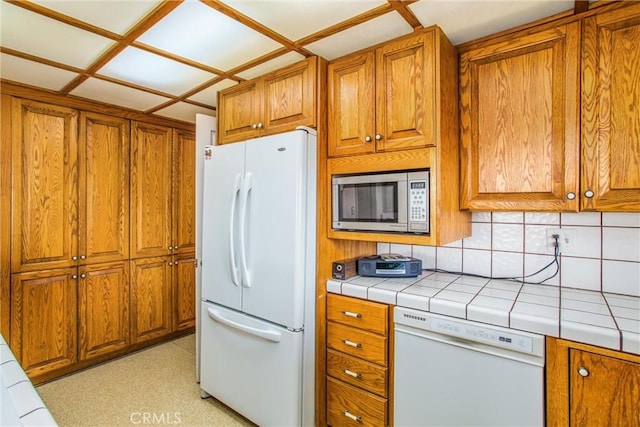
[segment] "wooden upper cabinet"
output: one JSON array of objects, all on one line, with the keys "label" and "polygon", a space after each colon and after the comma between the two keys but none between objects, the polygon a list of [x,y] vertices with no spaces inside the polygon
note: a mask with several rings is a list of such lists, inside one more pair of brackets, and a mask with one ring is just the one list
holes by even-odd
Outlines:
[{"label": "wooden upper cabinet", "polygon": [[305,60],[255,79],[244,82],[219,92],[217,117],[218,121],[217,135],[219,144],[234,142],[295,129],[298,126],[316,126],[316,113],[318,57],[311,57]]},{"label": "wooden upper cabinet", "polygon": [[[371,50],[344,57],[331,62],[328,67],[328,114],[329,156],[336,156],[362,154],[403,149],[420,148],[436,144],[437,137],[436,130],[437,124],[436,107],[437,93],[436,78],[439,74],[440,30],[435,27],[419,34],[400,38]],[[454,81],[456,76],[448,76]]]},{"label": "wooden upper cabinet", "polygon": [[461,207],[476,210],[578,211],[579,143],[579,23],[575,22],[538,33],[514,34],[509,37],[483,43],[460,54],[461,154]]},{"label": "wooden upper cabinet", "polygon": [[12,107],[13,132],[12,137],[12,230],[11,271],[16,272],[68,267],[76,263],[71,258],[77,254],[77,239],[78,199],[77,176],[78,172],[77,111],[68,108],[15,98]]},{"label": "wooden upper cabinet", "polygon": [[79,264],[124,260],[129,257],[129,140],[130,135],[129,120],[95,113],[84,112],[80,113],[79,161]]},{"label": "wooden upper cabinet", "polygon": [[172,157],[172,128],[159,126],[133,121],[131,133],[131,242],[130,258],[137,258],[170,254],[171,238]]},{"label": "wooden upper cabinet", "polygon": [[582,209],[604,211],[640,211],[640,48],[640,4],[634,4],[625,8],[596,15],[584,20],[583,31],[582,61]]},{"label": "wooden upper cabinet", "polygon": [[375,52],[370,51],[365,53],[346,57],[329,63],[328,68],[328,118],[329,156],[336,156],[372,153],[376,150],[373,142],[375,125],[375,86],[374,82]]},{"label": "wooden upper cabinet", "polygon": [[195,199],[195,153],[196,145],[194,132],[174,130],[174,160],[173,183],[174,187],[172,201],[173,216],[172,221],[172,253],[190,253],[195,251],[196,230]]}]

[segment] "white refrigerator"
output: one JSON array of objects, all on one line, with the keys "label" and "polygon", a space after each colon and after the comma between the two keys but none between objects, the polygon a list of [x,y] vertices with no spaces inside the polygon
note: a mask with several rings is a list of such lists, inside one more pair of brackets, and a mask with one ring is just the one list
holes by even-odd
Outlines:
[{"label": "white refrigerator", "polygon": [[205,147],[202,240],[202,278],[200,324],[200,385],[203,390],[257,424],[263,426],[314,425],[315,319],[316,176],[316,137],[313,129],[299,129],[294,131],[230,144]]}]

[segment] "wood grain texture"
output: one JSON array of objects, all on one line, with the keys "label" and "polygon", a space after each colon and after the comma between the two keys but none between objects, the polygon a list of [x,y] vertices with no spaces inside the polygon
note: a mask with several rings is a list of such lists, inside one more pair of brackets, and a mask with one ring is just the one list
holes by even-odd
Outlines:
[{"label": "wood grain texture", "polygon": [[582,52],[582,191],[591,190],[596,194],[593,198],[582,197],[581,209],[586,210],[639,212],[640,208],[640,114],[637,109],[640,96],[640,53],[637,46],[640,42],[640,5],[636,4],[627,8],[597,15],[584,20]]},{"label": "wood grain texture", "polygon": [[166,255],[170,254],[171,236],[172,160],[173,162],[172,129],[165,127],[157,126],[139,122],[131,122],[131,206],[130,213],[131,239],[130,258],[136,258]]},{"label": "wood grain texture", "polygon": [[129,270],[129,261],[122,261],[114,263],[84,265],[78,269],[78,332],[79,336],[78,355],[79,360],[85,360],[112,353],[127,347],[130,343]]},{"label": "wood grain texture", "polygon": [[77,112],[69,108],[14,98],[12,112],[12,219],[12,272],[68,267],[74,263],[72,256],[77,254],[77,202],[78,198],[77,177],[78,169],[77,148]]},{"label": "wood grain texture", "polygon": [[260,130],[252,126],[258,123],[262,115],[262,80],[258,79],[254,79],[239,84],[218,92],[217,131],[217,143],[222,144],[239,141],[255,137],[259,135]]},{"label": "wood grain texture", "polygon": [[[387,347],[387,337],[364,331],[356,328],[346,326],[332,322],[327,322],[327,347],[377,364],[385,366],[388,360]],[[347,341],[358,344],[357,348],[344,342]]]},{"label": "wood grain texture", "polygon": [[131,342],[136,343],[167,335],[172,331],[172,298],[170,257],[154,257],[152,258],[144,258],[131,261]]},{"label": "wood grain texture", "polygon": [[11,281],[10,276],[11,264],[11,179],[12,125],[11,115],[12,108],[10,95],[0,94],[0,218],[0,332],[8,343],[10,342],[10,330],[11,306],[10,297]]},{"label": "wood grain texture", "polygon": [[80,264],[126,260],[129,256],[129,194],[130,128],[128,120],[90,112],[80,112],[79,158],[79,204],[78,253],[80,257]]},{"label": "wood grain texture", "polygon": [[196,263],[195,252],[173,257],[172,276],[172,281],[173,295],[172,299],[173,307],[173,331],[188,329],[195,326],[196,296]]},{"label": "wood grain texture", "polygon": [[11,328],[11,348],[14,354],[29,377],[40,375],[75,363],[77,359],[77,305],[76,280],[71,277],[76,272],[75,268],[62,269],[12,274],[12,284],[11,301],[12,305]]},{"label": "wood grain texture", "polygon": [[388,394],[388,369],[379,365],[332,350],[327,350],[327,374],[332,377],[362,389],[369,391],[382,397],[386,398]]},{"label": "wood grain texture", "polygon": [[196,222],[195,188],[196,184],[195,175],[195,133],[178,130],[173,130],[173,137],[174,152],[173,157],[173,166],[172,213],[172,235],[171,242],[173,247],[172,254],[188,254],[195,251],[196,231]]},{"label": "wood grain texture", "polygon": [[[636,425],[640,415],[638,406],[640,377],[640,356],[551,337],[546,338],[546,392],[547,426],[552,427],[563,427],[569,425],[587,426],[598,425],[614,425],[619,426]],[[581,366],[589,371],[588,377],[582,377],[576,370]]]},{"label": "wood grain texture", "polygon": [[[333,378],[329,377],[327,380],[327,424],[334,426],[376,426],[383,427],[387,425],[387,400],[380,397],[344,383]],[[346,416],[345,411],[360,419],[356,421]]]},{"label": "wood grain texture", "polygon": [[327,321],[339,323],[347,326],[354,327],[385,336],[388,336],[388,324],[387,320],[389,307],[388,305],[335,294],[327,294]]},{"label": "wood grain texture", "polygon": [[514,35],[466,51],[460,56],[461,166],[462,186],[461,207],[474,210],[578,211],[578,199],[569,200],[567,193],[578,194],[579,153],[578,126],[579,120],[578,109],[579,23],[573,23],[561,27],[532,34]]}]

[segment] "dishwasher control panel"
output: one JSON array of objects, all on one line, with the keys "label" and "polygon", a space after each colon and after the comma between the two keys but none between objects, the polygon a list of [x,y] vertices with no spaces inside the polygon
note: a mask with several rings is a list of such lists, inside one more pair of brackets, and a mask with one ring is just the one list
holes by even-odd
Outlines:
[{"label": "dishwasher control panel", "polygon": [[438,318],[431,318],[431,330],[435,332],[440,332],[459,337],[492,345],[509,348],[517,351],[526,352],[533,352],[533,343],[531,337],[522,336],[504,331],[494,330],[490,328],[467,323],[463,324],[446,319]]}]

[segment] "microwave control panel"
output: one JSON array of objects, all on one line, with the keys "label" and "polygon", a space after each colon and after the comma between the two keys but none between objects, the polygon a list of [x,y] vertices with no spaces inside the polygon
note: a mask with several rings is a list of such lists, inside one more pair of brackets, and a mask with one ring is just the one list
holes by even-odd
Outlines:
[{"label": "microwave control panel", "polygon": [[428,231],[429,199],[428,183],[427,180],[409,180],[409,210],[408,214],[409,218],[409,231]]}]

